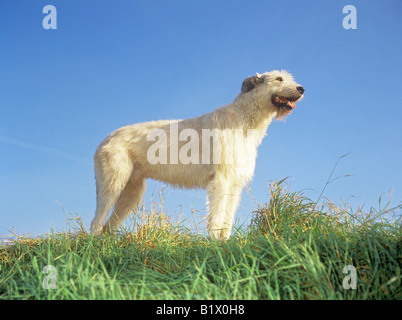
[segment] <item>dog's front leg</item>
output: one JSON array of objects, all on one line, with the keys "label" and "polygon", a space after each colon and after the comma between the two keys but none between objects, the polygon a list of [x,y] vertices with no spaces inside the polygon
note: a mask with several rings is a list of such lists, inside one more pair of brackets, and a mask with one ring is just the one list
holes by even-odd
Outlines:
[{"label": "dog's front leg", "polygon": [[230,238],[235,214],[240,198],[241,188],[237,187],[231,180],[224,176],[216,175],[212,181],[207,185],[208,201],[208,206],[207,229],[209,236],[213,239],[222,240],[226,240]]}]

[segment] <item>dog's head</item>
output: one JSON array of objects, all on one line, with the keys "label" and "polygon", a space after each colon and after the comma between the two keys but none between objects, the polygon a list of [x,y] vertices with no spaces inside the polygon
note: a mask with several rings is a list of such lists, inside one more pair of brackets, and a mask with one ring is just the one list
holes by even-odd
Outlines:
[{"label": "dog's head", "polygon": [[295,82],[291,74],[283,70],[281,71],[274,70],[274,71],[264,73],[249,77],[244,80],[242,85],[241,94],[245,94],[250,92],[254,92],[254,99],[256,100],[260,107],[272,109],[272,110],[277,112],[276,117],[278,119],[283,118],[290,114],[292,110],[296,107],[296,102],[300,101],[303,97],[303,94],[305,90],[302,86]]}]

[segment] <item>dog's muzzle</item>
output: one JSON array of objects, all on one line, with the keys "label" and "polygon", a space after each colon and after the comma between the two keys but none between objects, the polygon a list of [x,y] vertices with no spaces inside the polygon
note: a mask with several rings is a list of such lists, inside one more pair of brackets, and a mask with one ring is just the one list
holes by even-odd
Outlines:
[{"label": "dog's muzzle", "polygon": [[276,106],[282,108],[284,108],[289,111],[296,108],[296,102],[301,99],[302,96],[305,90],[302,86],[295,87],[300,94],[300,95],[296,97],[286,97],[275,95],[274,94],[271,98],[272,103]]}]

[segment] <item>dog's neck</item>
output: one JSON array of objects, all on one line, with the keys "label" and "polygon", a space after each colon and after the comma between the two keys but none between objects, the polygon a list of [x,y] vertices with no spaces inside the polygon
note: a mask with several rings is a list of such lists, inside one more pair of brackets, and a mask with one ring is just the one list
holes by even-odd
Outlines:
[{"label": "dog's neck", "polygon": [[244,129],[246,132],[248,128],[256,131],[257,136],[264,137],[268,127],[276,115],[277,113],[274,109],[265,107],[256,101],[250,104],[250,99],[254,99],[252,95],[241,94],[233,102],[218,109],[214,112],[221,128]]}]

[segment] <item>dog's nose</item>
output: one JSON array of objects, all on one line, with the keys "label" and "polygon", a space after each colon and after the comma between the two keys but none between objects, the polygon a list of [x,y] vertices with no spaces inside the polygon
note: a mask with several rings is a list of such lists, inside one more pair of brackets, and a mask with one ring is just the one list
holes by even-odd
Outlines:
[{"label": "dog's nose", "polygon": [[300,86],[299,86],[296,88],[300,94],[303,94],[305,90],[304,87]]}]

